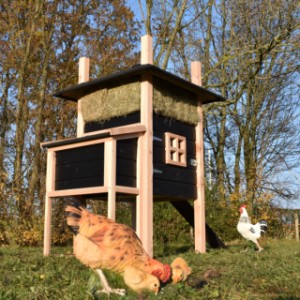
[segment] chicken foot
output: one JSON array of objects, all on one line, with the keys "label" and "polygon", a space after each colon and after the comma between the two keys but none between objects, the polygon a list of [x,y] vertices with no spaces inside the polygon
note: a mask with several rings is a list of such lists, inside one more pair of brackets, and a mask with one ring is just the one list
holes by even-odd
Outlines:
[{"label": "chicken foot", "polygon": [[258,252],[261,252],[263,249],[258,242],[257,240],[255,243],[258,248]]},{"label": "chicken foot", "polygon": [[98,274],[100,278],[100,280],[103,286],[103,289],[98,292],[104,293],[110,295],[112,293],[114,293],[123,296],[125,295],[125,289],[115,289],[111,288],[102,270],[100,269],[96,269],[96,271]]}]

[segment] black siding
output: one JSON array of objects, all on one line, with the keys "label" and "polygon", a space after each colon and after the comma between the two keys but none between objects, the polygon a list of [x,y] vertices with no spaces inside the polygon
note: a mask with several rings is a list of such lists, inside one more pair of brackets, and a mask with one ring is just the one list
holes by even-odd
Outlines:
[{"label": "black siding", "polygon": [[55,189],[59,190],[80,188],[98,186],[103,186],[104,160],[104,144],[98,144],[96,145],[88,146],[71,149],[64,150],[56,152],[56,174]]},{"label": "black siding", "polygon": [[[154,196],[160,196],[189,199],[196,199],[196,168],[190,164],[191,159],[196,159],[195,144],[195,127],[175,120],[171,120],[160,116],[154,115],[153,122],[154,137],[153,146],[153,158],[154,162],[153,166],[154,170],[153,181],[154,191]],[[169,132],[186,137],[187,141],[187,167],[183,167],[165,164],[165,145],[164,136],[165,132]]]},{"label": "black siding", "polygon": [[136,187],[136,172],[137,150],[137,138],[133,138],[135,139],[131,139],[121,140],[117,141],[117,180],[116,178],[117,185],[133,187]]},{"label": "black siding", "polygon": [[87,122],[85,125],[85,130],[84,128],[85,133],[111,128],[121,126],[132,124],[141,122],[140,121],[140,112],[135,112],[137,113],[128,114],[127,116],[115,117],[109,120],[102,122]]}]

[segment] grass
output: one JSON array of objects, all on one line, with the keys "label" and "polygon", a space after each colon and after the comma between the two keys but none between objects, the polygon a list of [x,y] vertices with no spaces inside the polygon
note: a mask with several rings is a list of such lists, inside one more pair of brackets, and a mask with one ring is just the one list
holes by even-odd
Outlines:
[{"label": "grass", "polygon": [[[25,299],[67,299],[73,300],[122,299],[200,299],[257,300],[261,299],[292,300],[300,299],[300,242],[285,240],[264,240],[262,244],[265,249],[260,253],[255,252],[252,246],[247,252],[243,252],[247,242],[239,242],[229,245],[228,249],[216,250],[210,250],[205,254],[195,254],[192,249],[179,254],[187,260],[193,271],[187,283],[174,285],[168,283],[157,296],[149,294],[138,295],[128,289],[126,297],[99,295],[96,290],[100,288],[97,277],[92,270],[85,267],[73,257],[69,255],[71,248],[54,248],[52,252],[59,252],[60,254],[47,257],[43,257],[41,248],[0,247],[0,299],[10,300]],[[120,276],[107,272],[108,279],[112,286],[126,288]],[[170,263],[178,254],[172,253],[158,258],[164,262]]]}]

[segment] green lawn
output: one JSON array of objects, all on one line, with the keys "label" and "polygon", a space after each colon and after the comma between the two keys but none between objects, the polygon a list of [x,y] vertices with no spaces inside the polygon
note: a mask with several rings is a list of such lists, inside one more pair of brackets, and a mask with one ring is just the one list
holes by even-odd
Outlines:
[{"label": "green lawn", "polygon": [[[195,254],[191,249],[179,254],[185,258],[194,270],[187,283],[174,285],[170,284],[164,286],[158,296],[148,294],[138,295],[128,290],[127,297],[97,295],[96,291],[99,287],[98,279],[94,273],[68,254],[72,248],[54,248],[53,252],[60,253],[49,257],[43,257],[41,248],[0,247],[0,299],[56,299],[82,300],[87,299],[168,299],[172,300],[185,299],[226,299],[230,300],[263,299],[293,300],[300,299],[300,243],[285,240],[281,241],[265,240],[261,243],[266,249],[259,254],[250,246],[247,252],[243,252],[247,243],[243,242],[233,244],[226,249],[218,250],[210,250],[205,254]],[[111,285],[115,287],[125,287],[121,277],[111,273],[107,273]],[[169,263],[177,256],[173,254],[158,258],[164,262]]]}]

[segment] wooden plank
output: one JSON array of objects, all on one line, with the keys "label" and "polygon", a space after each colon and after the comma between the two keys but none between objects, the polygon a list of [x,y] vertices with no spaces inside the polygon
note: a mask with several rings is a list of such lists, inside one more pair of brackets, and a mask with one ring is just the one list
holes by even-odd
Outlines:
[{"label": "wooden plank", "polygon": [[[140,191],[140,193],[137,197],[137,233],[141,240],[144,248],[149,255],[153,257],[153,175],[153,168],[152,164],[153,158],[153,118],[152,120],[153,112],[153,93],[152,76],[149,74],[144,74],[141,79],[141,122],[145,127],[146,131],[138,140],[137,165],[137,187]],[[141,64],[153,63],[153,57],[152,38],[148,35],[142,38],[141,60]]]},{"label": "wooden plank", "polygon": [[111,139],[105,143],[105,147],[104,170],[104,184],[107,188],[108,194],[107,198],[108,200],[108,218],[115,220],[116,216],[116,148],[117,146],[116,141],[117,140]]},{"label": "wooden plank", "polygon": [[71,144],[54,147],[51,147],[51,150],[56,151],[60,151],[75,148],[84,147],[92,145],[104,143],[111,138],[109,137],[107,138],[103,138],[92,140],[85,141],[77,143],[73,143]]},{"label": "wooden plank", "polygon": [[139,190],[138,188],[129,187],[125,186],[116,186],[116,192],[120,193],[129,194],[138,195],[140,191]]},{"label": "wooden plank", "polygon": [[60,190],[60,191],[58,190],[50,192],[48,193],[49,197],[63,197],[68,196],[87,195],[93,194],[106,193],[107,191],[107,187],[101,186],[100,187],[96,187],[80,188],[76,189]]},{"label": "wooden plank", "polygon": [[153,64],[153,51],[152,38],[150,35],[146,35],[141,38],[141,64]]},{"label": "wooden plank", "polygon": [[[85,82],[89,81],[89,58],[85,57],[81,57],[79,60],[79,71],[78,82],[79,84]],[[82,102],[79,98],[78,102],[77,111],[77,137],[79,137],[83,135],[84,133],[84,121],[82,113]]]},{"label": "wooden plank", "polygon": [[145,132],[145,126],[141,124],[131,124],[131,125],[119,127],[112,128],[111,127],[110,132],[112,136],[119,135],[129,134],[136,133]]},{"label": "wooden plank", "polygon": [[[198,100],[198,106],[199,122],[196,127],[196,147],[197,169],[197,198],[194,202],[195,226],[194,230],[195,238],[195,252],[206,253],[206,238],[205,215],[205,192],[204,169],[204,147],[203,124],[203,116],[202,103],[200,97]],[[192,62],[191,68],[192,76],[191,75],[193,84],[201,85],[202,82],[201,77],[201,62]]]},{"label": "wooden plank", "polygon": [[46,183],[45,205],[44,233],[44,245],[43,254],[46,256],[50,255],[51,249],[51,229],[52,209],[52,205],[51,192],[54,190],[55,186],[55,152],[50,150],[48,150],[47,155],[47,162]]}]

